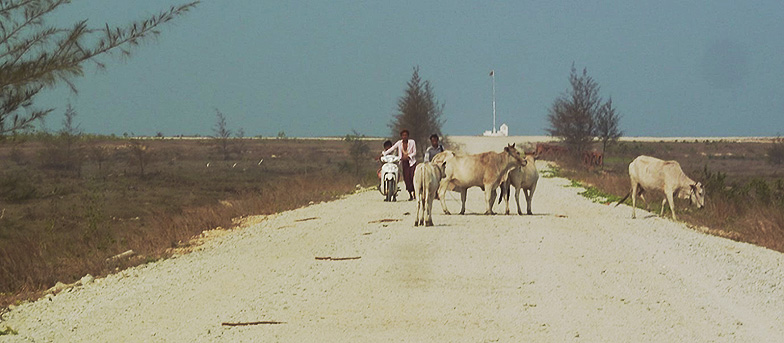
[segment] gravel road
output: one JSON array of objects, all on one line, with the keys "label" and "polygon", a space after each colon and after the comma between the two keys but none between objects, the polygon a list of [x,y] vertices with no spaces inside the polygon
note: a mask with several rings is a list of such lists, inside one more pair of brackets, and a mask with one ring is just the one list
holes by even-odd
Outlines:
[{"label": "gravel road", "polygon": [[[470,189],[466,215],[444,216],[439,205],[434,203],[434,228],[413,228],[415,202],[384,203],[378,191],[365,191],[337,200],[266,217],[255,224],[206,242],[199,251],[134,268],[17,308],[5,315],[0,327],[10,326],[20,334],[0,337],[0,341],[21,342],[353,342],[448,341],[471,342],[573,341],[596,342],[784,342],[784,254],[700,233],[681,224],[645,213],[632,220],[629,206],[612,207],[587,200],[563,178],[540,178],[531,216],[484,216],[482,191]],[[223,322],[251,322],[275,321],[284,323],[226,327]],[[459,208],[459,196],[451,192],[447,204],[453,209]]]}]

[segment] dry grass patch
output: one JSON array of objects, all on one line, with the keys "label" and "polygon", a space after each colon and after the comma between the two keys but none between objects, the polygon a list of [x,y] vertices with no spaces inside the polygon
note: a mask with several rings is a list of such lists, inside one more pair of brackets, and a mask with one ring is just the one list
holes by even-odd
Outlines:
[{"label": "dry grass patch", "polygon": [[[376,163],[369,156],[358,169],[348,152],[350,145],[344,141],[302,140],[232,140],[230,160],[224,160],[223,152],[209,140],[144,140],[145,164],[143,173],[127,140],[81,138],[74,149],[85,152],[100,150],[100,154],[86,154],[78,170],[44,161],[54,143],[33,137],[26,140],[0,143],[0,307],[35,296],[57,282],[72,283],[86,274],[100,275],[166,257],[198,242],[199,236],[217,227],[229,228],[237,224],[232,219],[275,213],[334,198],[355,191],[357,183],[369,186],[375,183]],[[107,263],[106,258],[133,249],[136,257]]]}]

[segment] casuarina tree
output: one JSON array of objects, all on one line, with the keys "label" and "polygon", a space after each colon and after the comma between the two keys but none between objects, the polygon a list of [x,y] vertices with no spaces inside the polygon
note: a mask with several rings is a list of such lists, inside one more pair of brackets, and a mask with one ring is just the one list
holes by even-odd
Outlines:
[{"label": "casuarina tree", "polygon": [[86,19],[78,21],[69,27],[47,25],[46,19],[53,17],[57,10],[70,3],[70,0],[1,0],[0,5],[0,135],[28,127],[32,122],[45,116],[53,110],[33,107],[34,97],[45,88],[65,83],[75,92],[74,78],[83,76],[85,62],[92,61],[101,69],[105,65],[96,59],[100,56],[115,53],[126,55],[143,40],[159,34],[160,26],[183,14],[197,5],[198,1],[172,7],[149,18],[131,23],[124,27],[111,27],[107,24],[97,28],[88,27]]},{"label": "casuarina tree", "polygon": [[603,152],[608,143],[617,140],[622,134],[619,128],[620,115],[616,113],[611,98],[603,104],[599,94],[599,84],[587,74],[587,70],[583,69],[579,74],[573,64],[569,78],[571,89],[557,98],[550,109],[548,115],[550,126],[547,130],[550,135],[560,138],[576,156],[589,148],[597,136],[603,144]]},{"label": "casuarina tree", "polygon": [[443,113],[444,105],[437,100],[431,83],[427,80],[422,80],[419,74],[419,67],[415,67],[411,78],[408,82],[404,95],[399,98],[397,111],[389,125],[392,137],[399,137],[399,132],[406,128],[410,133],[410,138],[415,140],[420,148],[423,149],[429,140],[430,135],[435,134],[442,136],[441,128],[445,121],[442,117]]},{"label": "casuarina tree", "polygon": [[579,154],[587,149],[593,140],[595,126],[594,117],[600,108],[599,85],[587,74],[587,70],[583,69],[582,74],[579,74],[573,64],[569,78],[571,90],[557,98],[550,109],[548,115],[550,126],[547,130],[552,136],[562,139],[574,154]]}]

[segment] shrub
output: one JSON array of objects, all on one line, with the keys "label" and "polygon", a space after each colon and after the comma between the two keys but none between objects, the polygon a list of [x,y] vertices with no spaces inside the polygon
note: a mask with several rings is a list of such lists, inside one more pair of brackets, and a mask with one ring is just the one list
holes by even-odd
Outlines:
[{"label": "shrub", "polygon": [[721,172],[711,172],[706,164],[703,169],[701,179],[704,187],[707,194],[715,195],[724,194],[726,193],[726,174]]},{"label": "shrub", "polygon": [[11,173],[0,176],[0,198],[13,203],[17,203],[36,198],[38,193],[36,186],[35,187],[36,182],[26,173],[21,172],[17,173]]},{"label": "shrub", "polygon": [[768,157],[768,162],[775,165],[781,165],[784,161],[784,138],[779,136],[773,140],[772,146],[768,149],[767,153]]},{"label": "shrub", "polygon": [[349,155],[352,161],[354,167],[354,171],[355,175],[359,176],[363,168],[363,163],[367,160],[370,153],[370,149],[367,143],[363,139],[365,136],[361,134],[356,131],[353,131],[352,134],[347,134],[343,140],[349,144]]},{"label": "shrub", "polygon": [[758,178],[753,178],[749,183],[749,188],[753,191],[754,197],[757,201],[764,203],[770,203],[772,195],[771,189],[768,184],[764,179]]}]

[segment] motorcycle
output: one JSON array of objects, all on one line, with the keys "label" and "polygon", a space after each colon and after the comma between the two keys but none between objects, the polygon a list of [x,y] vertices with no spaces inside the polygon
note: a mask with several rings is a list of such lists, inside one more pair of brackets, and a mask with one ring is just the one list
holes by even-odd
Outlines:
[{"label": "motorcycle", "polygon": [[398,192],[398,187],[399,169],[398,162],[400,161],[400,157],[396,155],[385,155],[380,158],[383,163],[379,176],[380,176],[380,182],[378,188],[381,194],[385,196],[385,201],[396,201],[396,197]]}]

